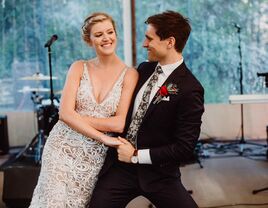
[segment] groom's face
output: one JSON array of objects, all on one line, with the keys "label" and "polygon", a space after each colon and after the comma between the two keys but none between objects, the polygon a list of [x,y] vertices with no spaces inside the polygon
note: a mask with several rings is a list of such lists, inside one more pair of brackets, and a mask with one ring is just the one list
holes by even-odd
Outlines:
[{"label": "groom's face", "polygon": [[167,48],[168,41],[166,40],[160,40],[160,37],[156,34],[156,30],[153,25],[149,24],[145,33],[145,39],[143,43],[143,47],[147,49],[148,60],[151,61],[159,61],[159,62],[165,58],[167,53]]}]

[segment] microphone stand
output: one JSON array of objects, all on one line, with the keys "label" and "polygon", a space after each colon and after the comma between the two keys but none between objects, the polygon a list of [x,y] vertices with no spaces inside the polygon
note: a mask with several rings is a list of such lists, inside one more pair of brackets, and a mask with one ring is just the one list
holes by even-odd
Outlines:
[{"label": "microphone stand", "polygon": [[[240,94],[242,95],[244,94],[243,89],[243,76],[242,59],[241,42],[241,37],[240,32],[241,34],[241,29],[240,27],[236,27],[237,29],[238,39],[238,43],[239,59],[238,72],[239,70],[240,78],[239,82],[240,84]],[[243,104],[240,105],[241,113],[241,138],[239,144],[240,142],[240,150],[239,154],[242,155],[243,153],[245,141],[244,134],[244,117]]]},{"label": "microphone stand", "polygon": [[[239,147],[239,155],[243,155],[244,151],[244,145],[246,142],[244,136],[244,117],[243,104],[240,104],[241,116],[241,137],[239,141],[237,142],[232,142],[228,144],[221,146],[220,145],[220,149],[224,148],[223,146],[231,147],[235,145],[234,149],[238,143]],[[242,59],[241,42],[241,37],[240,35],[241,31],[241,27],[235,24],[236,25],[234,25],[237,30],[238,40],[238,45],[239,59],[239,63],[237,68],[239,73],[240,78],[239,81],[240,89],[240,93],[242,96],[244,92],[243,87],[243,76]]]},{"label": "microphone stand", "polygon": [[48,55],[49,67],[50,83],[50,95],[51,105],[54,106],[54,95],[53,88],[52,75],[52,71],[51,56],[51,48],[50,46],[46,47],[48,48]]},{"label": "microphone stand", "polygon": [[57,121],[59,116],[58,113],[59,110],[58,109],[54,104],[54,99],[57,99],[54,97],[53,84],[52,78],[53,80],[52,71],[51,54],[52,54],[51,49],[51,44],[47,46],[48,50],[48,56],[49,66],[50,84],[50,100],[51,102],[49,108],[47,109],[49,117],[47,123],[48,121],[48,129],[45,129],[45,135],[49,136],[48,135],[49,133],[55,123],[55,121]]},{"label": "microphone stand", "polygon": [[[41,164],[41,160],[43,149],[45,142],[47,136],[48,136],[49,132],[55,123],[52,123],[58,120],[58,110],[56,106],[54,104],[54,94],[53,89],[52,74],[51,53],[51,45],[56,39],[57,41],[57,37],[58,36],[54,35],[52,37],[45,45],[48,49],[49,72],[50,78],[50,102],[51,100],[50,106],[47,107],[42,105],[36,108],[35,109],[37,117],[38,127],[38,132],[36,136],[32,139],[30,143],[25,146],[16,156],[14,159],[14,161],[18,159],[22,156],[27,152],[27,150],[33,149],[34,151],[34,157],[36,164]],[[35,104],[36,99],[34,99],[35,97],[32,98]],[[46,116],[48,113],[48,120],[46,120]],[[44,127],[48,124],[48,129]]]},{"label": "microphone stand", "polygon": [[[241,42],[241,34],[240,36],[241,28],[238,26],[234,26],[237,28],[238,40],[238,46],[239,58],[239,62],[238,69],[240,77],[239,81],[240,87],[240,94],[242,95],[244,94],[243,85],[243,76],[242,59]],[[241,114],[241,137],[239,141],[240,147],[239,151],[239,155],[243,155],[244,151],[244,144],[248,144],[260,146],[266,146],[261,144],[251,142],[247,142],[245,141],[244,132],[244,108],[243,104],[240,104]]]}]

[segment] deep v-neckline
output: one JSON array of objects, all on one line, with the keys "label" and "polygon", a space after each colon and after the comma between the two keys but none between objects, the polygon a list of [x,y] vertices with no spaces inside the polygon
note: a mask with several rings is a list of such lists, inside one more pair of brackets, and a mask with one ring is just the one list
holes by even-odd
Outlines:
[{"label": "deep v-neckline", "polygon": [[111,93],[114,89],[117,84],[123,75],[127,68],[126,65],[119,74],[119,75],[115,81],[111,86],[111,87],[107,92],[101,102],[98,102],[95,95],[95,92],[92,80],[92,78],[88,69],[88,67],[87,63],[84,63],[84,68],[87,74],[89,87],[91,87],[91,93],[90,93],[92,98],[97,105],[101,105],[107,100]]}]

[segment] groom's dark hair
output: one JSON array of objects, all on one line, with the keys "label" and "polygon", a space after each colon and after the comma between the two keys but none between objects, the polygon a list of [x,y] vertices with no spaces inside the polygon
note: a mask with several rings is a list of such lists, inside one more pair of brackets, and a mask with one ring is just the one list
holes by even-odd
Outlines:
[{"label": "groom's dark hair", "polygon": [[174,37],[176,41],[175,46],[176,51],[181,52],[182,52],[183,49],[187,41],[191,31],[191,27],[189,23],[189,19],[184,17],[184,16],[177,12],[171,11],[167,11],[162,13],[150,16],[144,23],[153,25],[156,30],[156,34],[160,37],[161,40],[164,40],[170,37]]}]

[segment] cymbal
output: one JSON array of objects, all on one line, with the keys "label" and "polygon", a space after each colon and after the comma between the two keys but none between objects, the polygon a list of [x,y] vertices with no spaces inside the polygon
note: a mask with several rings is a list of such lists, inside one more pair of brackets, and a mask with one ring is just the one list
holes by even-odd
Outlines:
[{"label": "cymbal", "polygon": [[55,93],[53,94],[58,95],[62,94],[62,90],[58,90],[60,91],[55,91]]},{"label": "cymbal", "polygon": [[[41,73],[38,72],[36,73],[31,76],[26,76],[19,79],[22,80],[28,80],[39,81],[46,80],[50,80],[50,76],[45,75]],[[53,80],[59,79],[57,77],[53,76],[52,77]]]},{"label": "cymbal", "polygon": [[23,93],[32,92],[48,92],[51,90],[48,88],[35,88],[27,87],[28,86],[24,87],[21,89],[17,91]]}]

